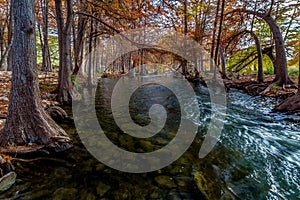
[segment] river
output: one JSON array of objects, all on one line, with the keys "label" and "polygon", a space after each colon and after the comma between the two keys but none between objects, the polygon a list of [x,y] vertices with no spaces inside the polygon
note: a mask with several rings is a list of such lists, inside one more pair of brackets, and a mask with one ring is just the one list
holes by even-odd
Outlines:
[{"label": "river", "polygon": [[[77,135],[75,125],[71,117],[60,124],[71,136],[74,142],[74,147],[67,151],[50,157],[42,155],[13,161],[18,176],[15,185],[4,193],[0,194],[0,198],[25,199],[162,199],[204,199],[204,195],[209,199],[300,199],[300,141],[299,124],[294,121],[300,117],[294,115],[280,114],[271,112],[277,101],[276,99],[260,97],[253,97],[236,90],[227,91],[227,112],[222,133],[216,146],[204,159],[198,159],[198,153],[202,142],[205,137],[211,114],[210,98],[205,89],[199,85],[193,86],[197,97],[201,117],[197,121],[199,127],[197,135],[190,147],[180,158],[170,165],[152,172],[135,174],[119,171],[106,166],[93,157],[86,149]],[[117,126],[113,119],[110,103],[111,93],[116,80],[102,79],[99,84],[95,107],[100,125],[105,131],[106,136],[115,144],[126,150],[142,153],[156,150],[167,144],[175,137],[180,119],[177,115],[180,111],[178,102],[171,92],[165,88],[155,84],[142,87],[136,91],[130,102],[130,114],[134,121],[141,125],[147,125],[150,120],[148,114],[149,105],[155,103],[161,103],[167,108],[168,116],[165,127],[158,135],[149,139],[137,139],[125,134]],[[64,108],[71,114],[71,107]],[[163,97],[167,97],[167,103]]]}]

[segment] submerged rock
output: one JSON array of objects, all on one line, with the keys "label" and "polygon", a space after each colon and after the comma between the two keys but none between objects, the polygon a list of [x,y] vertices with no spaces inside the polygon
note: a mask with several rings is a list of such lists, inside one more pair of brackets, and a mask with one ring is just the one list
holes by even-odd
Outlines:
[{"label": "submerged rock", "polygon": [[110,186],[105,184],[101,182],[99,182],[96,189],[97,191],[97,193],[100,197],[104,196],[107,191],[108,193],[108,191],[111,187]]},{"label": "submerged rock", "polygon": [[116,191],[115,191],[113,195],[114,195],[114,199],[116,200],[131,199],[132,199],[132,196],[130,192],[126,189],[122,189],[124,188],[120,189]]},{"label": "submerged rock", "polygon": [[14,172],[14,168],[12,164],[4,159],[0,155],[0,177],[1,175],[0,182],[0,192],[2,192],[9,189],[15,182],[16,180],[16,173]]},{"label": "submerged rock", "polygon": [[0,178],[0,192],[6,191],[7,190],[14,184],[16,180],[16,176],[17,176],[15,172],[9,172],[9,173]]},{"label": "submerged rock", "polygon": [[89,193],[80,193],[80,200],[96,200],[97,198],[93,195],[95,194]]},{"label": "submerged rock", "polygon": [[162,176],[155,177],[155,180],[160,186],[165,187],[172,188],[176,187],[176,185],[172,179],[168,176],[166,176],[162,175]]},{"label": "submerged rock", "polygon": [[30,197],[27,198],[29,199],[40,199],[49,195],[50,191],[46,189],[42,189],[44,190],[35,190],[31,192]]},{"label": "submerged rock", "polygon": [[53,200],[71,200],[76,199],[78,191],[77,189],[73,188],[66,188],[60,187],[62,188],[58,188],[54,193],[53,196]]}]

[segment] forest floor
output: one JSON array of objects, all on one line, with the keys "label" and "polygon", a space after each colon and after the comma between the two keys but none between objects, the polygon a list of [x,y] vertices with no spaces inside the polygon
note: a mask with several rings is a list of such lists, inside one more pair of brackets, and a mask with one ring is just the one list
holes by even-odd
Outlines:
[{"label": "forest floor", "polygon": [[[59,103],[58,102],[54,100],[55,95],[51,94],[51,90],[52,92],[56,87],[58,82],[57,81],[58,74],[57,73],[49,72],[40,72],[39,75],[40,89],[42,100],[42,104],[44,107],[48,107],[54,105],[58,105]],[[7,113],[7,111],[9,99],[11,84],[11,72],[5,71],[0,71],[0,119],[6,118],[5,117]]]},{"label": "forest floor", "polygon": [[[226,87],[230,88],[234,88],[242,90],[252,95],[260,95],[263,91],[265,89],[270,85],[272,80],[274,79],[274,75],[265,75],[265,83],[256,83],[256,75],[245,75],[238,78],[236,78],[225,81]],[[53,72],[39,72],[40,91],[41,93],[42,103],[44,107],[47,107],[60,104],[54,100],[55,97],[56,96],[50,93],[57,87],[57,82],[58,74]],[[0,118],[4,119],[6,117],[8,105],[10,91],[11,85],[11,72],[4,71],[0,71]],[[287,97],[291,96],[297,92],[297,87],[287,87],[283,88],[281,87],[273,86],[269,91],[264,94],[265,96],[276,97],[282,100],[287,98]],[[297,83],[298,76],[291,76],[291,79],[295,82],[293,83]],[[1,121],[0,126],[1,128]]]}]

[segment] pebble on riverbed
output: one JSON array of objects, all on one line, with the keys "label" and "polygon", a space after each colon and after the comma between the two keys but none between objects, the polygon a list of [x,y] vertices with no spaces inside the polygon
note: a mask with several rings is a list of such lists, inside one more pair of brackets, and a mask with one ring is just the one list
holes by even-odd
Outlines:
[{"label": "pebble on riverbed", "polygon": [[14,170],[13,166],[8,162],[3,159],[1,155],[0,157],[0,167],[1,171],[0,186],[0,192],[6,191],[7,190],[15,183],[16,179],[16,173],[12,170]]}]

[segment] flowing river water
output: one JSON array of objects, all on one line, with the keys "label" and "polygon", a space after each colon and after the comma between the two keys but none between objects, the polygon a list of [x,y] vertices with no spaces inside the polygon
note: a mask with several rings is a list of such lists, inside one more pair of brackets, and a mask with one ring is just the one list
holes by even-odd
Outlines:
[{"label": "flowing river water", "polygon": [[[207,127],[210,121],[211,111],[210,99],[205,88],[197,85],[194,89],[199,103],[200,117],[197,121],[199,127],[197,135],[189,149],[176,161],[167,167],[153,172],[134,174],[118,171],[106,166],[90,155],[79,139],[72,118],[61,123],[62,127],[70,134],[74,142],[74,147],[67,151],[56,155],[17,159],[13,161],[18,177],[13,187],[4,193],[0,194],[0,199],[8,198],[13,199],[106,199],[206,199],[235,199],[300,199],[300,140],[299,125],[295,121],[299,116],[274,113],[270,112],[276,103],[276,99],[250,96],[241,92],[232,90],[227,93],[227,113],[222,134],[215,148],[203,159],[198,159],[198,153],[206,133]],[[149,105],[156,103],[164,105],[169,114],[166,124],[162,131],[156,136],[149,139],[137,139],[123,133],[117,126],[113,119],[110,103],[111,93],[116,81],[111,79],[102,79],[98,86],[95,105],[99,122],[106,135],[113,143],[126,150],[143,153],[153,151],[164,146],[175,136],[179,125],[180,117],[178,117],[180,106],[170,91],[158,85],[151,85],[140,87],[134,94],[130,101],[130,110],[132,118],[137,124],[144,125],[148,124],[150,119],[148,115]],[[67,112],[71,113],[71,108],[66,107]],[[94,141],[96,146],[98,141]]]}]

